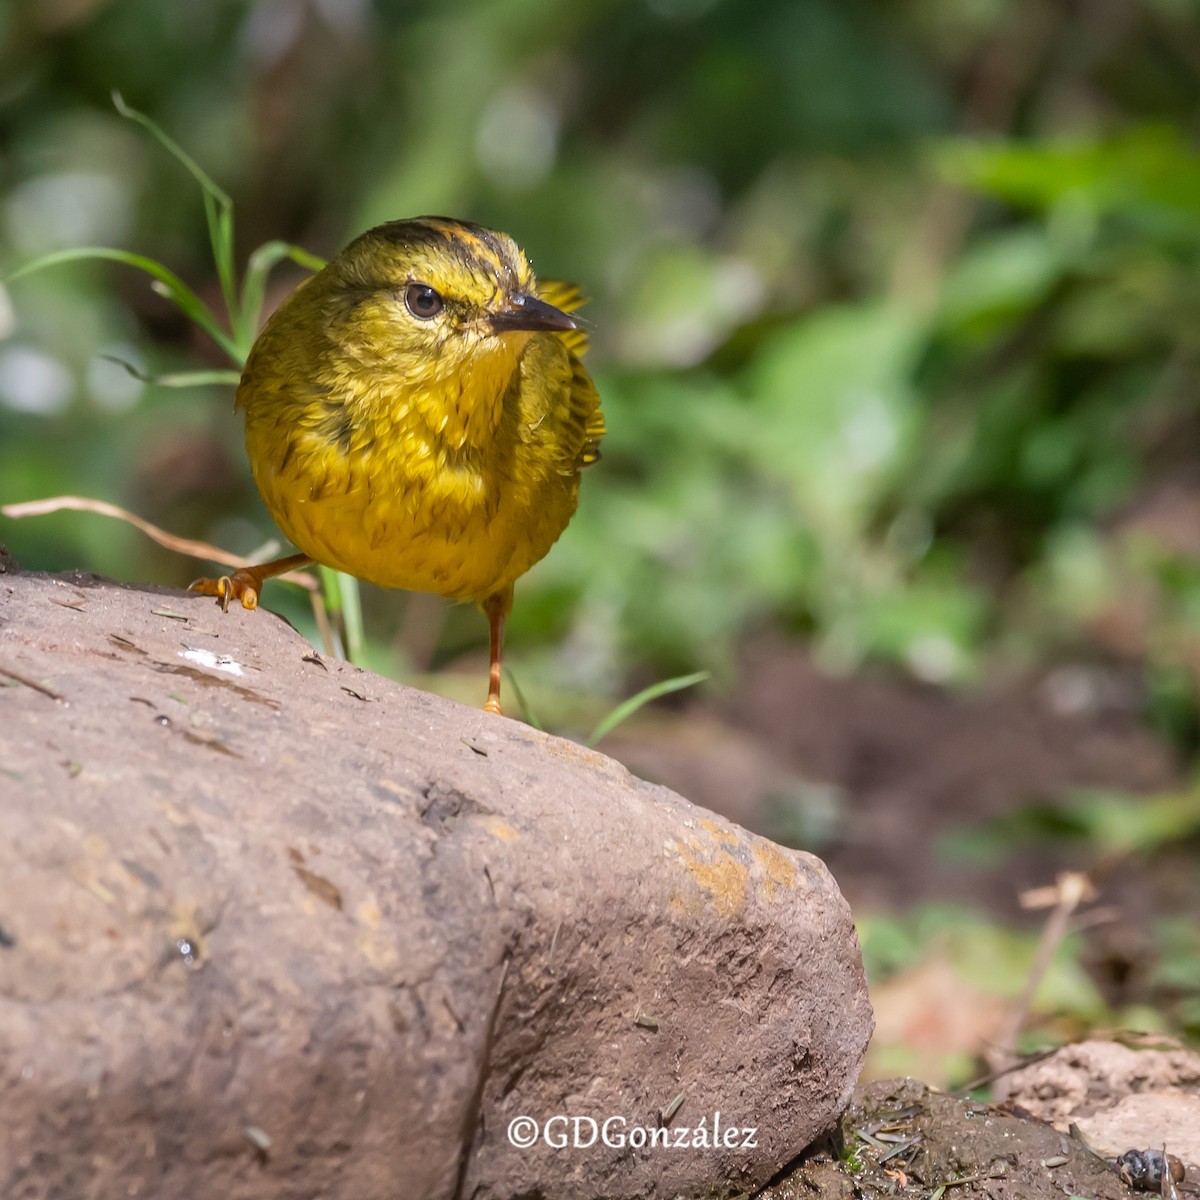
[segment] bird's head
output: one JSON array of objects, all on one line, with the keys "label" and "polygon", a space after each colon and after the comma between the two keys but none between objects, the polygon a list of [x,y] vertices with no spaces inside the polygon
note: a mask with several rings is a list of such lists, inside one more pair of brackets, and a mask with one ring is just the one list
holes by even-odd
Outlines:
[{"label": "bird's head", "polygon": [[403,371],[409,380],[448,378],[467,368],[511,370],[529,338],[538,332],[566,332],[577,328],[569,314],[537,297],[537,280],[523,252],[509,236],[468,223],[441,217],[422,217],[383,224],[361,235],[332,260],[323,275],[321,307],[341,348],[365,363]]}]

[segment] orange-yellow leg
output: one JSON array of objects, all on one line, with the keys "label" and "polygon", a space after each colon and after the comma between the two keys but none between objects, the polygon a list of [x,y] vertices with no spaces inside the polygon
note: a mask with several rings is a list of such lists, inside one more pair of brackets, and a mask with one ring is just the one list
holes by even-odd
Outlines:
[{"label": "orange-yellow leg", "polygon": [[483,602],[482,606],[489,620],[490,638],[490,660],[488,696],[484,706],[485,710],[498,715],[502,715],[500,700],[503,642],[505,620],[512,607],[513,592],[510,586],[503,591],[487,597]]},{"label": "orange-yellow leg", "polygon": [[247,568],[239,568],[230,575],[224,575],[218,578],[199,578],[189,586],[189,590],[218,597],[223,611],[227,611],[230,599],[239,600],[245,609],[257,608],[260,593],[266,579],[306,566],[312,561],[308,556],[299,553],[266,563]]}]

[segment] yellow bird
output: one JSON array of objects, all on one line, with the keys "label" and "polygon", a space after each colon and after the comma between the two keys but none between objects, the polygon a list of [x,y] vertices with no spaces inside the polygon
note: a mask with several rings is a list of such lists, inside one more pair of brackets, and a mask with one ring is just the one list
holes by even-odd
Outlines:
[{"label": "yellow bird", "polygon": [[384,587],[423,591],[480,603],[491,624],[488,711],[499,712],[504,621],[512,606],[514,582],[547,553],[576,510],[581,469],[597,459],[604,426],[597,392],[581,361],[588,340],[569,314],[584,302],[574,286],[537,280],[524,254],[509,236],[465,222],[436,216],[384,223],[364,233],[291,294],[270,318],[250,353],[237,393],[235,406],[245,412],[247,452],[259,491],[275,522],[301,553],[192,585],[194,589],[255,608],[265,579],[315,561]]}]

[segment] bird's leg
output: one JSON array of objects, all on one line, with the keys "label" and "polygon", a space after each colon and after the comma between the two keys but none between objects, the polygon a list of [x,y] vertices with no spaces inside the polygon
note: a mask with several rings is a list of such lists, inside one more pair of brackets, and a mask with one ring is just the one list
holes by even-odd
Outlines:
[{"label": "bird's leg", "polygon": [[501,716],[500,693],[504,627],[506,618],[512,606],[513,592],[511,587],[485,598],[482,606],[489,620],[490,638],[490,663],[488,696],[484,706],[485,710]]},{"label": "bird's leg", "polygon": [[227,611],[230,599],[239,600],[244,608],[253,609],[257,607],[260,592],[266,579],[306,566],[312,561],[306,554],[299,553],[252,567],[239,568],[230,575],[224,575],[217,578],[200,578],[189,585],[189,590],[218,597],[223,610]]}]

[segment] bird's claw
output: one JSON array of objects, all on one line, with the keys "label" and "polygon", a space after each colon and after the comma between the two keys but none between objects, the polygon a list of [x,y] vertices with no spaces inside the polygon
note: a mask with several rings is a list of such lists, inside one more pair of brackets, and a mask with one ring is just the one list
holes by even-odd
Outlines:
[{"label": "bird's claw", "polygon": [[229,575],[223,575],[215,579],[203,577],[190,584],[188,590],[217,597],[221,605],[222,610],[227,612],[231,599],[239,600],[245,609],[252,610],[258,606],[259,592],[262,583],[253,572],[240,569]]}]

